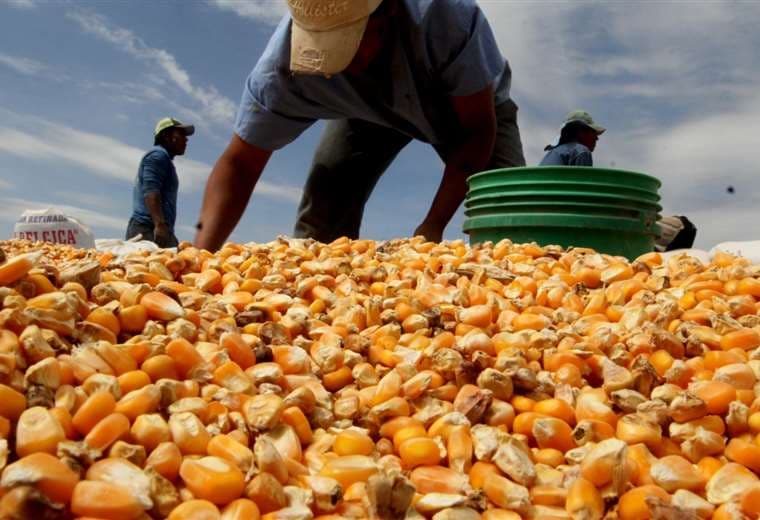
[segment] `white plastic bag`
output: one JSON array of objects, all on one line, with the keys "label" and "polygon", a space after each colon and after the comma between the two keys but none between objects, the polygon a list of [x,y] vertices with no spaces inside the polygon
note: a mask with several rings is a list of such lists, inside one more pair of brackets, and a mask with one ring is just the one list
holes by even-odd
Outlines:
[{"label": "white plastic bag", "polygon": [[754,264],[760,264],[760,241],[729,241],[718,244],[710,250],[710,255],[713,256],[718,251],[720,251],[749,259]]},{"label": "white plastic bag", "polygon": [[87,226],[75,218],[54,207],[36,210],[28,209],[24,211],[14,227],[13,238],[34,241],[41,241],[72,246],[78,248],[95,248],[94,234]]},{"label": "white plastic bag", "polygon": [[109,252],[118,258],[122,258],[139,251],[145,251],[154,252],[160,248],[154,243],[146,240],[141,240],[139,235],[128,240],[114,239],[99,239],[95,241],[95,247],[100,252]]}]

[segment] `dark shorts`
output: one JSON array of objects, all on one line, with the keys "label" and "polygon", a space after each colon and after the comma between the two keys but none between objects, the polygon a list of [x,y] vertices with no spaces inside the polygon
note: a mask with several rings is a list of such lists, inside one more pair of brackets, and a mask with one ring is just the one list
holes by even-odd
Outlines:
[{"label": "dark shorts", "polygon": [[[299,207],[294,236],[300,238],[313,238],[323,242],[330,242],[342,236],[358,238],[365,205],[379,179],[401,150],[411,141],[410,137],[389,128],[358,120],[333,120],[327,124],[316,152]],[[511,100],[496,106],[497,130],[495,147],[488,169],[524,166],[525,162],[517,120],[518,106]]]},{"label": "dark shorts", "polygon": [[156,243],[159,247],[166,248],[177,247],[178,241],[175,235],[173,234],[165,240],[155,240],[154,235],[154,228],[152,224],[148,224],[142,223],[133,219],[129,219],[126,235],[126,239],[128,240],[138,235],[142,235],[142,239]]}]

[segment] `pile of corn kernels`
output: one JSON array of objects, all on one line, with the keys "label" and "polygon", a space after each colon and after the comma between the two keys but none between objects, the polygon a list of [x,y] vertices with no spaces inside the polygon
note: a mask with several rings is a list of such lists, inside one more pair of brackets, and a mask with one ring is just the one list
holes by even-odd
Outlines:
[{"label": "pile of corn kernels", "polygon": [[0,518],[172,519],[176,520],[432,519],[436,520],[757,519],[760,513],[760,267],[720,252],[708,266],[691,257],[647,254],[632,262],[586,250],[499,243],[470,247],[461,242],[429,243],[420,238],[385,242],[339,240],[331,244],[281,238],[269,244],[227,245],[215,255],[181,243],[178,253],[163,251],[122,257],[19,241],[0,244]]}]

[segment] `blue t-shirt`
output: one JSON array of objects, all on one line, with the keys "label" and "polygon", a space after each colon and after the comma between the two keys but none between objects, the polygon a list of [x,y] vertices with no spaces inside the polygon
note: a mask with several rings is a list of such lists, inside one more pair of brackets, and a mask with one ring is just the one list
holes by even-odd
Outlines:
[{"label": "blue t-shirt", "polygon": [[173,233],[175,227],[178,187],[178,177],[172,159],[167,151],[162,146],[156,146],[144,155],[140,163],[133,190],[133,208],[132,219],[147,225],[154,225],[151,215],[145,203],[145,196],[150,193],[160,193],[163,217]]},{"label": "blue t-shirt", "polygon": [[593,166],[592,152],[584,145],[576,142],[559,145],[550,149],[541,162],[539,166]]},{"label": "blue t-shirt", "polygon": [[291,18],[287,15],[279,24],[257,64],[247,79],[236,118],[235,131],[245,142],[266,150],[276,150],[291,142],[316,121],[322,119],[359,119],[394,129],[419,140],[434,144],[444,144],[458,138],[459,126],[449,97],[472,95],[491,85],[494,89],[496,105],[508,101],[512,70],[499,50],[492,30],[475,0],[399,0],[400,11],[391,23],[389,40],[373,66],[358,78],[341,73],[330,77],[291,74],[290,67]]}]

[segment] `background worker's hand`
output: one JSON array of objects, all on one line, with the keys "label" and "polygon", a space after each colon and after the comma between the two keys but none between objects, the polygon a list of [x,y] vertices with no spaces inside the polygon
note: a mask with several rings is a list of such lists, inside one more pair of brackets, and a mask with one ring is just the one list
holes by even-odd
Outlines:
[{"label": "background worker's hand", "polygon": [[154,227],[154,242],[160,246],[161,246],[172,241],[172,235],[171,231],[169,227],[166,223],[157,223]]},{"label": "background worker's hand", "polygon": [[414,236],[424,236],[428,241],[437,242],[441,242],[443,233],[443,227],[437,226],[424,222],[419,226],[417,227],[414,233]]}]

